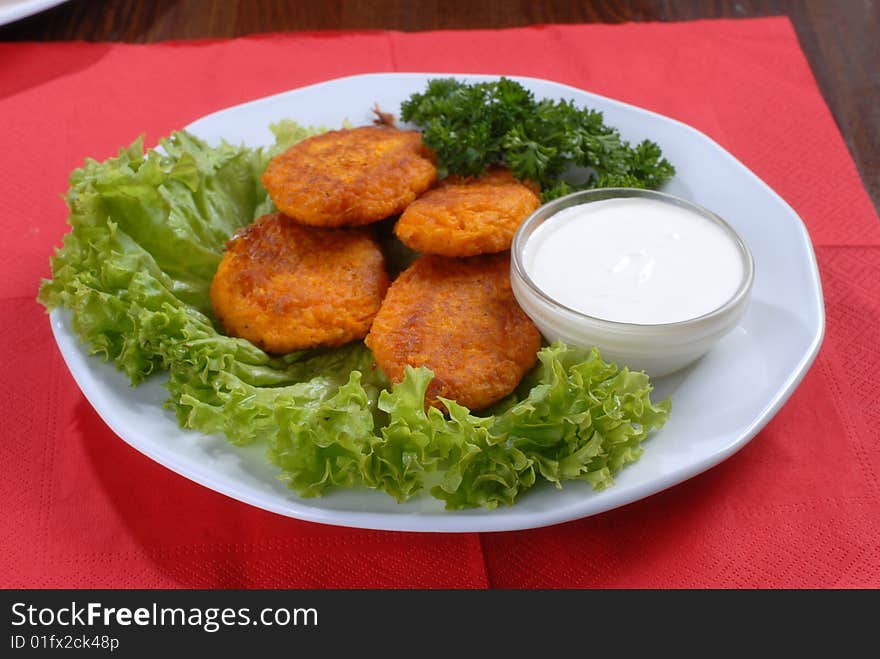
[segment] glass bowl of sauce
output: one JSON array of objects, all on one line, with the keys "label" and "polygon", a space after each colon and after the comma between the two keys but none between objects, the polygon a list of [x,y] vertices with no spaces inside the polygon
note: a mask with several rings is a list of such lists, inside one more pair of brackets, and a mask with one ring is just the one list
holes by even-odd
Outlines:
[{"label": "glass bowl of sauce", "polygon": [[723,219],[706,209],[678,197],[657,191],[623,188],[608,188],[577,192],[546,203],[529,216],[519,228],[512,243],[511,284],[517,300],[547,340],[588,348],[597,346],[605,360],[659,377],[683,368],[698,359],[738,324],[748,307],[754,278],[754,260],[745,242]]}]

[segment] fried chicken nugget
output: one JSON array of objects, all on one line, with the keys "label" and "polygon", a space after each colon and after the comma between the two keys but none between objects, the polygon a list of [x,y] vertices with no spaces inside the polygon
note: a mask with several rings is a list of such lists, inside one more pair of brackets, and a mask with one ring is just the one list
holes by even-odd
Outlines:
[{"label": "fried chicken nugget", "polygon": [[513,391],[523,376],[535,363],[542,342],[538,330],[519,306],[512,292],[509,277],[509,253],[463,259],[451,259],[430,255],[422,256],[393,282],[366,339],[378,364],[393,382],[403,380],[406,365],[427,367],[435,373],[425,397],[428,404],[443,410],[438,396],[451,399],[471,409],[481,409],[499,400]]},{"label": "fried chicken nugget", "polygon": [[508,169],[494,168],[478,178],[449,177],[408,206],[396,224],[395,233],[404,244],[419,252],[457,257],[499,252],[510,249],[514,233],[524,219],[541,204],[537,188],[517,180]]},{"label": "fried chicken nugget", "polygon": [[212,282],[210,296],[216,316],[230,335],[245,338],[268,352],[281,353],[321,346],[338,346],[366,335],[389,284],[382,251],[366,229],[320,229],[302,226],[281,214],[263,216],[236,234],[227,244],[225,253]]},{"label": "fried chicken nugget", "polygon": [[303,140],[271,160],[262,177],[262,181],[272,200],[281,212],[303,224],[326,227],[355,226],[371,223],[399,213],[419,195],[435,183],[437,175],[432,154],[423,144],[419,132],[398,130],[390,127],[367,126],[328,132]]}]

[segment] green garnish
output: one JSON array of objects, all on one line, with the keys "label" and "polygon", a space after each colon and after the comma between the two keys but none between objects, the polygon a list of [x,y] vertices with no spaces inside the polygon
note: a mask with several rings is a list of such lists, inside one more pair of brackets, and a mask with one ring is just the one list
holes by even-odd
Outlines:
[{"label": "green garnish", "polygon": [[440,177],[450,174],[477,176],[492,164],[506,165],[519,179],[530,179],[540,184],[544,201],[582,189],[605,187],[657,188],[675,174],[675,168],[664,158],[657,143],[645,140],[634,146],[623,140],[617,130],[604,124],[602,112],[578,107],[571,101],[535,99],[533,94],[517,82],[503,77],[497,81],[468,84],[451,78],[430,80],[425,92],[414,94],[402,104],[401,118],[422,128],[424,142],[437,153]]}]

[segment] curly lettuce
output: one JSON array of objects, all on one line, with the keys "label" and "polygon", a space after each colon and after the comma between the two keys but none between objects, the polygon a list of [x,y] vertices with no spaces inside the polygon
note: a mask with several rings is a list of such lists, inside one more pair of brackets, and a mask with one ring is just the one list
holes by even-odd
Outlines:
[{"label": "curly lettuce", "polygon": [[363,342],[355,342],[341,348],[271,356],[245,340],[223,335],[212,316],[208,291],[226,241],[238,228],[275,209],[259,179],[270,157],[315,132],[288,121],[273,126],[277,144],[262,150],[224,143],[214,148],[186,132],[175,133],[145,153],[141,139],[104,162],[89,160],[72,174],[67,198],[71,230],[51,260],[52,279],[42,282],[38,300],[49,310],[61,306],[71,309],[74,329],[91,353],[114,363],[135,385],[158,372],[167,372],[168,405],[182,427],[208,433],[222,433],[235,445],[260,443],[284,482],[301,496],[319,496],[330,487],[366,487],[383,491],[402,502],[425,492],[443,501],[448,509],[512,504],[521,493],[542,481],[584,480],[597,490],[609,486],[620,469],[639,458],[645,438],[668,419],[669,401],[653,403],[648,377],[604,362],[597,350],[585,351],[554,343],[538,352],[539,364],[514,393],[487,414],[477,415],[452,401],[444,401],[448,415],[423,404],[432,373],[425,368],[408,369],[402,382],[391,386]]}]

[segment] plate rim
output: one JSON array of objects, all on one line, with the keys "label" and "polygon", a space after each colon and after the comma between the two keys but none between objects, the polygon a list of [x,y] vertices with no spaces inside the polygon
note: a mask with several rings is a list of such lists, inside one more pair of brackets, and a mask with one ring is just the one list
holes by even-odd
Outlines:
[{"label": "plate rim", "polygon": [[[576,507],[557,511],[543,511],[540,520],[532,521],[516,516],[493,516],[485,509],[404,514],[368,511],[346,511],[316,507],[301,507],[297,500],[288,500],[284,506],[264,501],[257,502],[246,492],[241,492],[227,480],[217,479],[191,468],[171,452],[159,451],[143,442],[118,423],[113,411],[103,409],[93,402],[99,397],[95,382],[85,378],[91,374],[87,361],[98,357],[84,354],[85,374],[71,364],[84,349],[75,334],[63,333],[65,308],[54,308],[49,315],[54,339],[74,380],[91,406],[114,433],[133,448],[167,469],[198,484],[242,503],[287,517],[341,527],[394,531],[435,533],[500,532],[544,527],[593,516],[640,500],[675,486],[708,470],[726,460],[747,445],[769,422],[787,401],[802,381],[821,348],[826,328],[824,297],[815,251],[806,226],[796,211],[772,188],[732,154],[703,132],[675,118],[550,79],[516,75],[424,72],[374,72],[330,79],[276,93],[223,108],[197,118],[182,129],[187,130],[222,113],[245,108],[291,94],[358,79],[396,77],[494,79],[503,76],[513,80],[555,85],[573,93],[588,95],[625,110],[648,114],[675,124],[706,143],[734,164],[785,208],[796,223],[816,296],[811,298],[817,322],[806,351],[758,415],[738,432],[738,438],[728,446],[700,460],[683,465],[662,477],[640,484],[627,491],[626,495],[615,496],[614,486],[603,492],[604,498],[585,512]],[[185,429],[189,432],[205,435],[196,430]]]},{"label": "plate rim", "polygon": [[0,4],[0,26],[9,24],[42,12],[64,3],[69,0],[24,0],[24,2],[20,2],[4,7]]}]

